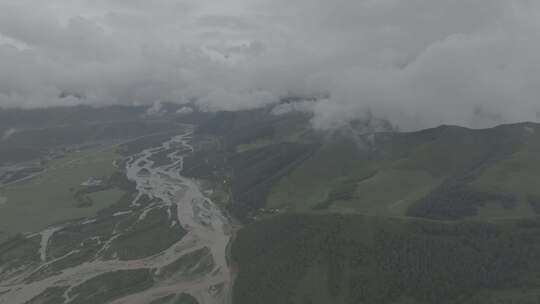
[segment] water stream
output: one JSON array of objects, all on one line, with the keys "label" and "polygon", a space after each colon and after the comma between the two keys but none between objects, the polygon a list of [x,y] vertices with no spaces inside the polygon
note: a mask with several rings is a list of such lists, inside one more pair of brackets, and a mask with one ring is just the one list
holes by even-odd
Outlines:
[{"label": "water stream", "polygon": [[[0,282],[0,303],[22,304],[43,292],[48,287],[68,285],[74,287],[96,276],[110,271],[145,268],[153,269],[159,273],[160,269],[188,253],[204,248],[209,249],[213,260],[213,270],[194,277],[182,277],[172,280],[159,281],[151,288],[116,300],[112,303],[145,304],[161,297],[176,293],[186,293],[196,298],[200,304],[230,304],[232,283],[230,269],[226,259],[227,246],[231,238],[229,220],[221,211],[201,190],[197,181],[181,175],[184,157],[194,151],[190,141],[193,134],[192,130],[187,130],[182,135],[176,136],[158,147],[147,149],[129,158],[126,167],[127,178],[136,183],[137,197],[132,204],[133,208],[137,207],[139,198],[145,195],[159,202],[148,205],[140,215],[139,221],[154,208],[168,207],[170,225],[181,225],[188,232],[180,241],[157,255],[142,259],[125,261],[117,260],[94,260],[66,269],[59,273],[39,281],[26,284],[21,282],[29,273],[24,273],[8,282]],[[51,227],[41,233],[42,239],[39,253],[43,263],[40,268],[48,262],[45,260],[49,239],[59,228]],[[156,165],[151,159],[154,154],[169,150],[165,164]],[[103,246],[102,250],[106,250],[118,235],[113,235]],[[64,294],[65,304],[72,300],[69,296],[70,287]],[[93,225],[92,219],[86,219],[79,224]],[[116,216],[126,214],[131,210],[125,210],[123,214],[117,212]]]}]

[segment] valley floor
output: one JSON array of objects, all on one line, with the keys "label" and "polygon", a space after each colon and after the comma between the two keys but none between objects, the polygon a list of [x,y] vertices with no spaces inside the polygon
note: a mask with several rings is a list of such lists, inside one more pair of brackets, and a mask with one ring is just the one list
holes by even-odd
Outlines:
[{"label": "valley floor", "polygon": [[[4,253],[1,260],[9,263],[0,265],[0,303],[12,304],[37,303],[155,303],[172,303],[181,298],[201,304],[212,303],[230,303],[232,286],[230,269],[227,260],[226,254],[231,235],[230,223],[220,210],[201,190],[197,181],[181,176],[184,156],[194,150],[189,143],[192,132],[189,128],[184,134],[177,136],[157,147],[147,149],[129,158],[126,165],[128,179],[136,184],[134,199],[123,208],[102,212],[97,218],[88,218],[51,227],[39,233],[27,236],[2,249]],[[158,246],[159,239],[172,233],[171,239],[152,252],[140,254],[133,252],[141,246],[138,242],[150,242],[142,245],[147,247]],[[18,260],[8,254],[19,247],[23,250],[34,249],[38,257]],[[112,229],[104,234],[100,231],[95,235],[74,236],[74,234],[94,230],[108,220]],[[69,243],[71,238],[77,239],[78,244],[59,256],[55,256],[55,251],[61,251],[63,237]],[[165,151],[167,161],[158,165],[152,160],[152,156]],[[139,278],[125,286],[121,279],[125,276]],[[159,214],[159,219],[148,227],[144,226],[146,221]],[[149,230],[151,239],[141,239]],[[153,231],[159,225],[160,229]]]}]

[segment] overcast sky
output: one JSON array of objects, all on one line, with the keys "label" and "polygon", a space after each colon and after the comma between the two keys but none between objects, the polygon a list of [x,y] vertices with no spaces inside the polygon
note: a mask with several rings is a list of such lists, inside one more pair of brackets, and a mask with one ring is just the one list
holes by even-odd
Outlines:
[{"label": "overcast sky", "polygon": [[41,107],[82,103],[98,105],[196,101],[203,108],[232,110],[255,107],[273,102],[286,95],[328,96],[314,106],[316,127],[333,126],[370,113],[408,129],[447,124],[481,127],[526,120],[537,121],[540,108],[540,0],[145,0],[0,0],[0,107]]}]

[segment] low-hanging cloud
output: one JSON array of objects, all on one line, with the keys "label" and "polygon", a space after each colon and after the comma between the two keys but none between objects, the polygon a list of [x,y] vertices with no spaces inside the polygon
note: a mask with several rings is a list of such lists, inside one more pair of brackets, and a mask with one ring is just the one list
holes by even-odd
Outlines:
[{"label": "low-hanging cloud", "polygon": [[0,107],[42,107],[83,103],[92,105],[127,104],[196,103],[205,110],[234,110],[257,107],[273,103],[285,96],[324,97],[308,109],[314,113],[313,124],[318,128],[335,127],[354,119],[370,116],[388,120],[402,129],[414,129],[444,124],[484,127],[518,121],[538,121],[540,111],[540,2],[529,0],[358,0],[287,0],[159,0],[153,1],[89,0],[0,0]]}]

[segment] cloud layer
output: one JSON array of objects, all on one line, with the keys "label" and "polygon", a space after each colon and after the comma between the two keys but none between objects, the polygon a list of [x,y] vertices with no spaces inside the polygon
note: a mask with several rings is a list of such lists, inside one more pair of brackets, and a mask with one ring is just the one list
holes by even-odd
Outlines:
[{"label": "cloud layer", "polygon": [[356,118],[370,115],[389,120],[403,129],[414,129],[444,124],[485,127],[501,123],[540,119],[540,2],[531,0],[357,0],[228,0],[157,0],[153,1],[131,0],[0,0],[0,107],[41,107],[82,103],[97,105],[112,104],[150,104],[168,102],[195,102],[205,109],[233,110],[256,107],[277,101],[280,97],[294,95],[326,97],[309,109],[315,113],[314,126],[322,128],[336,126]]}]

